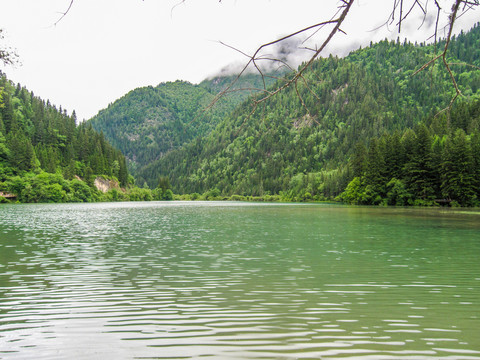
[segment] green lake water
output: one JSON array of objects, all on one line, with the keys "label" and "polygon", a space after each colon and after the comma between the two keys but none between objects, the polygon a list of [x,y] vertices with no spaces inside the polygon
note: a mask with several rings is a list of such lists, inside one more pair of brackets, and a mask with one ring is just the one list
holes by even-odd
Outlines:
[{"label": "green lake water", "polygon": [[267,204],[212,202],[154,202],[44,205],[0,205],[0,359],[338,359],[480,359],[480,214],[479,210],[373,208],[310,204]]}]

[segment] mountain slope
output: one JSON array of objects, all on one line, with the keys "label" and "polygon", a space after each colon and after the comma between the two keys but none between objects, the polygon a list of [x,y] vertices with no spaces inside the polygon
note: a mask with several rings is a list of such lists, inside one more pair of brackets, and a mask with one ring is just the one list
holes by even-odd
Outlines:
[{"label": "mountain slope", "polygon": [[[211,109],[207,109],[218,93],[224,89],[234,80],[234,76],[219,76],[206,80],[197,85],[182,81],[162,83],[155,87],[150,86],[133,90],[97,114],[89,122],[95,130],[103,132],[108,140],[125,154],[129,160],[129,166],[134,173],[137,168],[142,167],[160,158],[171,150],[179,147],[197,137],[207,134],[224,118],[253,91],[236,91],[223,98]],[[261,87],[261,77],[253,74],[245,74],[233,89],[247,88],[251,89]],[[272,78],[267,78],[267,84],[273,84]]]},{"label": "mountain slope", "polygon": [[116,101],[89,121],[93,128],[104,133],[107,138],[128,157],[133,169],[158,158],[171,149],[179,146],[196,136],[205,134],[225,111],[223,104],[218,108],[214,114],[203,114],[199,111],[213,100],[213,96],[207,89],[185,82],[178,81],[171,83],[165,83],[155,87],[146,87],[133,90],[120,99]]},{"label": "mountain slope", "polygon": [[[367,141],[384,133],[412,127],[426,117],[433,116],[448,105],[455,92],[449,75],[440,63],[414,76],[413,72],[431,59],[433,46],[384,41],[366,48],[353,52],[344,59],[333,57],[318,60],[305,75],[308,86],[299,83],[298,93],[292,86],[263,104],[265,111],[260,110],[250,117],[251,105],[245,102],[215,128],[208,136],[197,139],[183,148],[172,152],[138,172],[138,176],[151,184],[158,175],[169,176],[175,192],[204,192],[217,187],[224,194],[256,195],[286,193],[299,189],[318,198],[337,196],[354,176],[348,162],[359,139]],[[463,33],[451,42],[449,58],[460,88],[465,96],[464,102],[480,98],[480,72],[477,68],[461,64],[480,66],[480,26],[467,33]]]},{"label": "mountain slope", "polygon": [[0,192],[12,192],[21,202],[37,202],[90,201],[96,200],[93,184],[94,175],[117,178],[123,187],[127,185],[129,177],[124,156],[107,142],[104,136],[94,131],[91,126],[84,124],[77,126],[75,112],[70,116],[63,110],[37,97],[25,88],[18,85],[16,86],[0,72]]}]

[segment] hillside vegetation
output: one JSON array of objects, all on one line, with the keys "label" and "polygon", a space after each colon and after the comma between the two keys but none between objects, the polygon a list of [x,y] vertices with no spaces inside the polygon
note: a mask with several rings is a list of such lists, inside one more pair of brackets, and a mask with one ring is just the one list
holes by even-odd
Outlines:
[{"label": "hillside vegetation", "polygon": [[[361,139],[367,148],[371,140],[396,131],[400,137],[406,129],[412,129],[421,122],[425,122],[429,136],[454,136],[458,125],[438,113],[448,106],[455,93],[450,77],[443,64],[438,63],[415,75],[415,71],[433,57],[434,45],[404,43],[386,40],[354,52],[344,58],[330,57],[316,61],[304,76],[308,84],[299,83],[298,92],[292,86],[264,103],[264,107],[250,117],[251,105],[248,101],[237,107],[231,115],[222,120],[214,130],[206,136],[197,138],[183,148],[173,151],[139,171],[137,176],[153,186],[159,175],[168,176],[175,191],[181,193],[202,193],[216,189],[226,197],[233,194],[256,196],[279,193],[285,200],[332,199],[342,193],[355,175],[352,164],[354,150]],[[464,96],[456,102],[474,102],[480,98],[480,27],[476,26],[470,32],[461,34],[452,41],[448,55],[455,77]],[[463,130],[467,136],[478,130],[478,123],[464,119],[472,125]],[[435,146],[436,142],[427,145]]]},{"label": "hillside vegetation", "polygon": [[93,186],[94,178],[99,175],[116,180],[122,186],[127,186],[129,177],[124,156],[107,142],[103,135],[98,133],[89,125],[84,124],[77,126],[75,113],[68,115],[64,109],[55,107],[48,101],[44,101],[20,85],[15,86],[0,72],[0,192],[15,195],[18,201],[29,202],[91,201],[100,199],[101,195]]},{"label": "hillside vegetation", "polygon": [[412,129],[385,134],[378,138],[371,138],[368,148],[362,141],[357,144],[351,163],[354,177],[340,198],[349,203],[359,204],[418,205],[452,204],[466,206],[480,206],[480,100],[470,104],[462,103],[453,110],[450,118],[431,119],[416,126]]},{"label": "hillside vegetation", "polygon": [[[218,76],[204,81],[198,85],[183,81],[162,83],[155,87],[149,86],[133,90],[107,107],[89,121],[93,128],[104,133],[107,139],[127,156],[130,170],[135,174],[137,169],[143,167],[160,158],[171,150],[175,149],[199,136],[207,135],[219,122],[225,118],[244,100],[257,88],[263,88],[262,78],[258,75],[246,74],[238,82],[233,89],[245,88],[253,90],[243,91],[233,91],[216,103],[213,108],[207,109],[218,93],[226,88],[233,80],[235,76]],[[272,78],[267,78],[267,84],[273,84]]]}]

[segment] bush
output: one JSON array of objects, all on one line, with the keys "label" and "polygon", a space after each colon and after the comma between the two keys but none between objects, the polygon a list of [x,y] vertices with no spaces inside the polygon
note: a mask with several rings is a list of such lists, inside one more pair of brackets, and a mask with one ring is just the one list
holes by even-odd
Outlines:
[{"label": "bush", "polygon": [[220,196],[221,193],[219,189],[217,188],[215,188],[210,190],[205,193],[204,192],[204,196],[205,200],[217,200]]},{"label": "bush", "polygon": [[229,199],[231,201],[246,201],[246,198],[244,196],[238,195],[231,195]]},{"label": "bush", "polygon": [[174,195],[173,194],[172,190],[171,189],[167,189],[164,193],[163,196],[163,200],[169,200],[167,201],[173,200]]},{"label": "bush", "polygon": [[405,206],[408,204],[412,196],[406,189],[405,185],[400,179],[392,178],[387,185],[387,201],[388,205]]},{"label": "bush", "polygon": [[128,194],[130,201],[150,201],[154,199],[152,195],[152,191],[150,190],[151,189],[134,187],[135,188],[130,189],[128,193]]},{"label": "bush", "polygon": [[93,201],[92,191],[90,187],[84,182],[77,179],[74,179],[70,181],[70,186],[72,190],[72,195],[70,199],[71,202],[88,202]]},{"label": "bush", "polygon": [[127,195],[115,188],[111,188],[104,196],[104,200],[109,201],[115,202],[120,201],[126,201],[130,199],[127,196]]},{"label": "bush", "polygon": [[355,177],[347,186],[344,192],[339,196],[342,201],[352,204],[362,204],[365,193],[364,195],[364,189],[362,185],[361,180],[359,177]]}]

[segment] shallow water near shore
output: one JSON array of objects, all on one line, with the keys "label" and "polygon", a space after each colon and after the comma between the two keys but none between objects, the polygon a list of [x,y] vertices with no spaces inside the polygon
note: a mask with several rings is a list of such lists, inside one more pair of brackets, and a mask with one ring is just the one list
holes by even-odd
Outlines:
[{"label": "shallow water near shore", "polygon": [[188,359],[205,357],[211,359],[480,359],[480,214],[478,210],[380,208],[316,204],[267,204],[220,202],[152,202],[148,203],[128,203],[0,205],[0,359]]}]

